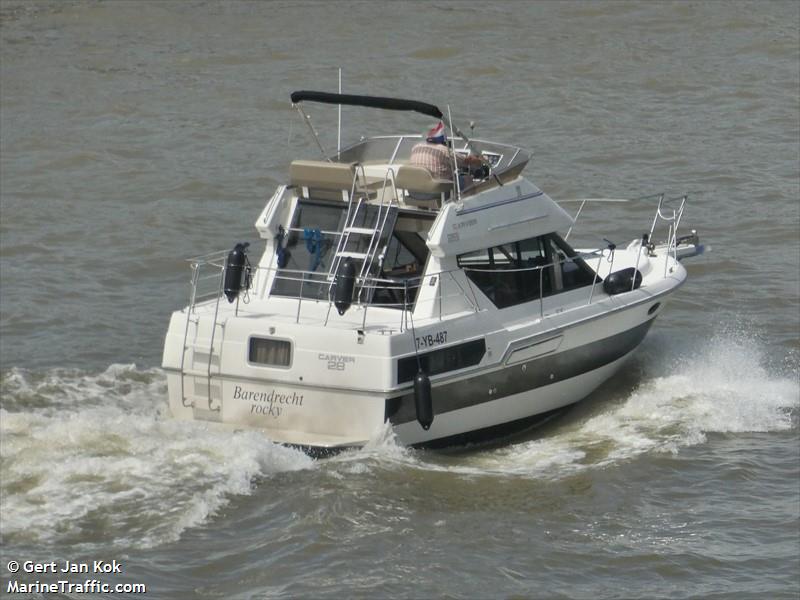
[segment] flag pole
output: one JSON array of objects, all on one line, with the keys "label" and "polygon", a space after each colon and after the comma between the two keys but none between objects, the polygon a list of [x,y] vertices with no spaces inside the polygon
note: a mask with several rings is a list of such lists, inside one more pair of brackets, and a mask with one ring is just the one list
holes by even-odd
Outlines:
[{"label": "flag pole", "polygon": [[[341,157],[340,156],[341,148],[341,138],[342,116],[342,106],[340,103],[338,106],[338,123],[337,146],[337,158]],[[340,67],[338,70],[338,92],[341,96],[342,90],[342,70]]]}]

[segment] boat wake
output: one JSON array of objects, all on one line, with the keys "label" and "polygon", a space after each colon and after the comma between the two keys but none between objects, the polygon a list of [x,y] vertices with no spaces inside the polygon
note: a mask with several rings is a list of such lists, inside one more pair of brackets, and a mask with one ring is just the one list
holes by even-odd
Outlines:
[{"label": "boat wake", "polygon": [[60,544],[78,546],[100,544],[147,548],[178,540],[185,530],[205,523],[237,496],[251,494],[265,479],[284,472],[311,469],[326,477],[345,480],[365,474],[440,472],[458,476],[521,477],[556,480],[595,468],[621,464],[645,453],[678,453],[688,447],[705,443],[709,435],[797,430],[800,398],[796,367],[787,370],[769,364],[761,343],[744,335],[721,333],[687,355],[684,346],[656,333],[642,346],[619,380],[610,382],[569,413],[525,437],[499,447],[469,449],[457,453],[414,450],[398,444],[390,427],[379,430],[365,447],[317,462],[299,451],[274,444],[257,431],[235,432],[206,423],[174,420],[168,415],[166,381],[161,369],[138,369],[133,365],[113,365],[100,374],[59,368],[43,372],[12,369],[3,374],[0,412],[2,469],[0,476],[3,517],[0,528],[5,543],[16,545]]},{"label": "boat wake", "polygon": [[201,523],[229,502],[232,495],[250,494],[256,480],[273,474],[312,467],[313,461],[300,452],[271,443],[257,432],[235,433],[199,423],[174,421],[168,414],[165,376],[160,369],[139,370],[133,365],[113,365],[98,375],[75,370],[53,369],[44,373],[13,369],[3,374],[0,419],[2,439],[2,537],[7,544],[75,544],[111,543],[123,547],[150,547],[178,539],[184,530]]},{"label": "boat wake", "polygon": [[679,453],[682,449],[706,442],[709,434],[731,434],[749,432],[773,432],[797,429],[800,415],[800,390],[796,366],[770,364],[761,342],[754,336],[741,332],[722,331],[686,355],[686,345],[675,341],[673,336],[652,334],[626,368],[629,375],[608,383],[566,415],[521,439],[497,448],[451,454],[409,450],[397,447],[389,432],[385,432],[362,452],[368,457],[382,456],[385,463],[412,465],[418,468],[447,471],[469,475],[510,475],[557,479],[589,469],[618,464],[646,453]]}]

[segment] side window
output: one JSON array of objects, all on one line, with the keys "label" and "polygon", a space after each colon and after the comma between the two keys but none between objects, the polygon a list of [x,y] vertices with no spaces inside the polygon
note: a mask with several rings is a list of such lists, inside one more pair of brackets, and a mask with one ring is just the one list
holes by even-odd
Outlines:
[{"label": "side window", "polygon": [[539,238],[531,238],[518,242],[522,268],[526,269],[524,281],[526,286],[526,301],[539,299],[541,288],[542,292],[540,296],[544,297],[552,294],[553,284],[552,269],[543,238]]},{"label": "side window", "polygon": [[556,275],[560,280],[558,287],[558,291],[568,291],[591,285],[596,277],[595,273],[577,253],[562,239],[556,234],[549,234],[548,239],[551,249],[551,253],[560,265]]},{"label": "side window", "polygon": [[[427,249],[424,245],[424,241],[416,233],[400,232],[396,231],[390,240],[383,264],[383,276],[393,277],[404,276],[411,273],[418,275],[427,259]],[[411,248],[407,245],[414,241],[415,237],[418,245],[422,241],[423,252],[419,257],[417,248]]]},{"label": "side window", "polygon": [[542,265],[546,263],[545,250],[538,237],[460,255],[458,259],[458,264],[469,278],[499,309],[538,299],[540,295],[540,283],[545,295],[550,294],[550,276]]},{"label": "side window", "polygon": [[489,248],[468,253],[458,256],[458,266],[464,270],[468,278],[496,305],[498,305],[496,290],[500,283],[494,269],[496,266],[493,259],[493,249]]},{"label": "side window", "polygon": [[417,232],[395,231],[392,236],[387,247],[379,280],[376,284],[371,300],[372,304],[390,308],[402,308],[409,305],[413,306],[420,284],[420,277],[423,271],[428,255],[428,250],[424,240]]},{"label": "side window", "polygon": [[594,272],[556,233],[462,254],[458,258],[458,264],[470,280],[500,309],[593,284]]},{"label": "side window", "polygon": [[404,358],[398,359],[398,384],[413,380],[420,367],[429,375],[433,375],[461,369],[479,364],[486,352],[485,339],[479,339],[421,354]]}]

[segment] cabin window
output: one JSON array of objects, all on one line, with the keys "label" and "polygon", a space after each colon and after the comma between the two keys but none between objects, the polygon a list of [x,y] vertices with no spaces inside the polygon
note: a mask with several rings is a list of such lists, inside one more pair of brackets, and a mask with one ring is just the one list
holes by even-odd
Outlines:
[{"label": "cabin window", "polygon": [[556,234],[551,234],[547,236],[550,246],[549,255],[553,257],[552,262],[556,262],[562,266],[555,272],[556,276],[560,278],[557,289],[561,292],[572,290],[591,285],[595,282],[601,281],[592,268],[570,247],[566,241]]},{"label": "cabin window", "polygon": [[396,230],[393,234],[387,247],[380,276],[381,281],[377,283],[372,299],[372,304],[392,308],[402,308],[406,306],[413,306],[420,284],[420,280],[429,252],[421,233],[417,232]]},{"label": "cabin window", "polygon": [[[300,297],[327,301],[331,281],[328,276],[335,261],[336,253],[347,217],[347,203],[331,203],[302,199],[297,204],[289,229],[283,233],[282,252],[285,262],[279,267],[271,293],[279,296]],[[359,208],[352,220],[351,227],[364,228],[373,227],[378,219],[379,206],[367,205]],[[356,253],[367,253],[372,236],[352,233],[344,250]],[[378,244],[381,249],[385,244],[394,222],[384,219],[385,229]],[[373,274],[377,267],[377,259],[373,268]],[[391,218],[397,214],[390,211]]]},{"label": "cabin window", "polygon": [[249,362],[270,366],[287,367],[291,366],[292,354],[292,345],[290,341],[270,338],[251,337],[249,344]]},{"label": "cabin window", "polygon": [[398,360],[398,384],[413,380],[420,368],[428,375],[433,375],[461,369],[479,364],[486,351],[485,339],[479,339],[429,352],[420,354],[418,363],[417,356],[406,357]]},{"label": "cabin window", "polygon": [[411,272],[419,274],[427,259],[428,251],[425,241],[418,232],[395,231],[388,245],[383,265],[383,274],[390,277],[399,276]]},{"label": "cabin window", "polygon": [[594,273],[566,242],[556,234],[548,234],[464,254],[458,256],[458,264],[473,283],[499,308],[504,308],[593,284]]},{"label": "cabin window", "polygon": [[[273,294],[281,296],[299,297],[301,290],[304,298],[327,299],[328,284],[323,275],[329,272],[340,236],[336,232],[341,231],[346,211],[346,204],[340,205],[300,201],[295,210],[289,230],[283,232],[282,255],[285,262],[279,268],[272,289]],[[321,274],[319,275],[302,275],[301,271]]]},{"label": "cabin window", "polygon": [[[432,220],[399,216],[397,208],[371,204],[353,203],[349,216],[347,203],[300,198],[291,220],[291,224],[283,233],[279,263],[271,291],[275,296],[298,297],[327,301],[333,280],[331,271],[336,263],[336,253],[347,224],[345,252],[360,254],[375,253],[368,275],[379,280],[369,283],[357,293],[359,302],[398,308],[408,305],[413,305],[421,276],[429,253],[424,237]],[[373,240],[373,231],[376,226],[382,229],[379,239]],[[361,271],[361,258],[355,258],[357,271]]]}]

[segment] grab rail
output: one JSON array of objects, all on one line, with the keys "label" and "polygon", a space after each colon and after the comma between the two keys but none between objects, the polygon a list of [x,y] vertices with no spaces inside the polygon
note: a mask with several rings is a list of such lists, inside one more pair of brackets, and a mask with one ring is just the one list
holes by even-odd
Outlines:
[{"label": "grab rail", "polygon": [[[667,226],[667,236],[663,243],[672,251],[674,259],[676,255],[675,248],[678,238],[678,229],[688,197],[688,193],[678,197],[667,198],[665,193],[657,193],[627,200],[617,199],[594,199],[595,202],[632,202],[657,199],[656,211],[648,235],[648,242],[652,245],[658,223],[662,220]],[[592,200],[583,198],[564,239],[567,240],[576,226],[586,204]],[[670,204],[679,201],[679,206],[675,207]]]},{"label": "grab rail", "polygon": [[[585,285],[588,289],[585,304],[591,304],[595,296],[600,272],[613,272],[616,252],[613,243],[606,248],[580,252],[575,256],[551,261],[547,264],[514,268],[488,269],[463,265],[459,268],[426,273],[422,276],[393,278],[368,275],[357,275],[357,285],[366,292],[363,296],[355,295],[354,304],[364,310],[363,319],[366,323],[366,311],[372,308],[400,309],[400,331],[408,326],[408,313],[415,310],[417,305],[434,303],[429,314],[438,314],[439,321],[445,319],[445,308],[451,300],[458,299],[464,307],[475,312],[483,310],[473,285],[477,285],[466,273],[471,272],[518,273],[531,272],[539,281],[540,319],[546,316],[544,298],[554,294],[545,295],[543,286],[545,269],[552,269],[582,259],[594,274],[593,283]],[[301,322],[303,300],[313,300],[327,302],[329,311],[333,303],[329,290],[333,273],[260,266],[254,266],[251,287],[281,280],[299,282],[299,289],[281,297],[298,300],[294,322]],[[220,278],[224,276],[225,251],[211,253],[191,259],[192,275],[186,328],[188,332],[190,315],[195,313],[198,304],[221,297]],[[676,258],[676,226],[680,221],[685,203],[685,196],[672,215],[667,212],[667,205],[660,203],[656,221],[663,220],[670,222],[666,249],[670,258]],[[425,282],[438,281],[436,294],[420,301],[419,292]],[[396,301],[375,302],[372,298],[374,291],[381,289]],[[320,285],[319,295],[309,292],[309,286]],[[385,187],[393,184],[389,175]],[[606,267],[601,266],[604,260],[611,264]],[[665,278],[669,261],[665,260]],[[653,245],[648,243],[646,247],[652,251]],[[582,289],[583,285],[573,289]]]},{"label": "grab rail", "polygon": [[[678,230],[688,196],[684,195],[680,197],[670,198],[665,199],[665,195],[661,193],[657,208],[649,234],[651,240],[659,219],[665,222],[668,226],[668,231],[666,243],[668,253],[672,253],[674,259],[677,261]],[[678,207],[671,206],[670,203],[680,201]],[[666,211],[671,211],[671,214],[662,212],[662,208]],[[665,264],[665,277],[666,275],[666,262]]]},{"label": "grab rail", "polygon": [[[354,304],[363,308],[365,313],[370,308],[392,308],[401,310],[401,330],[406,329],[408,312],[412,311],[419,302],[418,295],[424,281],[439,278],[435,297],[426,299],[425,303],[435,303],[439,321],[444,318],[444,307],[449,299],[460,298],[470,310],[478,313],[481,309],[474,287],[475,283],[468,277],[458,277],[458,273],[465,274],[470,271],[511,273],[520,272],[540,272],[534,276],[540,279],[540,302],[544,297],[541,284],[544,270],[574,262],[574,258],[567,257],[560,260],[537,266],[497,270],[468,267],[446,270],[408,278],[393,278],[369,276],[359,278],[361,286],[368,291],[381,289],[397,296],[399,300],[392,302],[361,302],[357,298]],[[325,291],[330,282],[328,273],[254,266],[253,270],[256,275],[251,283],[253,287],[259,277],[272,275],[272,280],[294,281],[300,284],[297,296],[282,296],[296,299],[298,303],[295,315],[295,322],[301,322],[303,300],[315,300],[306,293],[309,285],[321,285],[318,301],[332,302]],[[215,300],[215,313],[221,296],[221,282],[224,275],[224,262],[213,261],[205,263],[192,263],[193,277],[187,317],[187,331],[190,315],[195,313],[197,305],[206,300]],[[216,290],[203,292],[197,288],[204,281],[214,281]],[[591,287],[587,303],[591,303],[597,276]],[[445,278],[455,290],[446,293],[445,287],[452,288],[444,285]],[[598,268],[594,269],[595,274],[599,269],[599,262],[605,256],[600,250],[598,258]],[[212,270],[210,275],[200,276],[204,268]],[[544,317],[544,306],[539,313]]]}]

